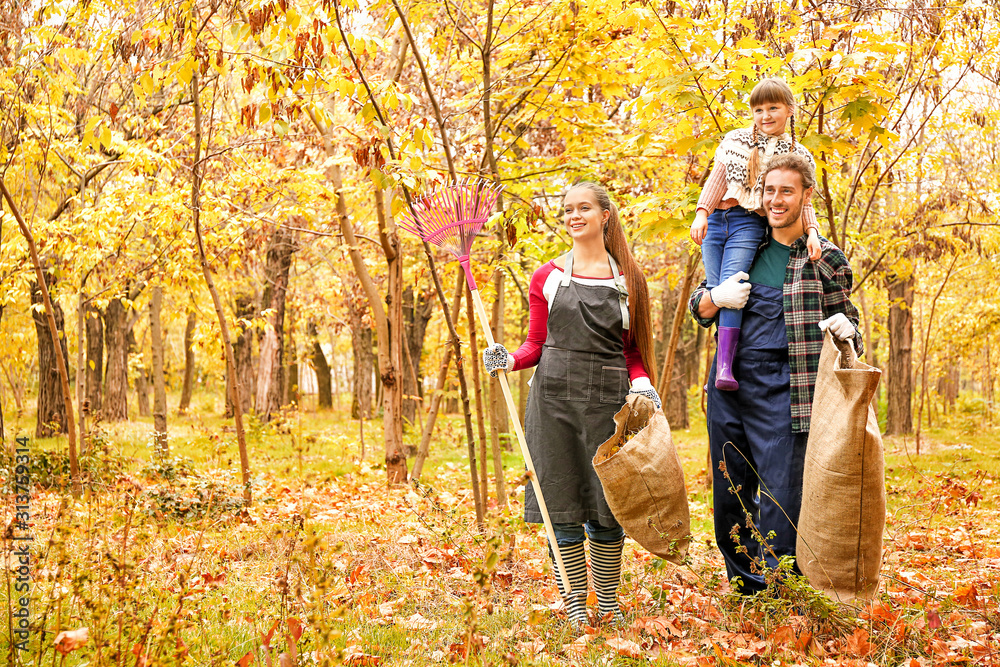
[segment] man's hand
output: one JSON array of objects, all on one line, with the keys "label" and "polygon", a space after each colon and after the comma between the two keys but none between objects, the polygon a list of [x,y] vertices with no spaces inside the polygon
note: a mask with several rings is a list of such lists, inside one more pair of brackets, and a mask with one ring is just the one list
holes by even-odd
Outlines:
[{"label": "man's hand", "polygon": [[690,236],[693,241],[700,246],[705,238],[707,231],[707,212],[703,209],[698,209],[696,213],[696,217],[690,228]]},{"label": "man's hand", "polygon": [[728,278],[719,285],[710,290],[709,294],[712,301],[718,308],[743,309],[748,299],[751,287],[750,283],[741,282],[749,279],[749,275],[741,271]]},{"label": "man's hand", "polygon": [[838,313],[817,323],[819,327],[824,333],[828,330],[837,338],[842,341],[851,340],[855,337],[857,331],[853,323],[842,313]]}]

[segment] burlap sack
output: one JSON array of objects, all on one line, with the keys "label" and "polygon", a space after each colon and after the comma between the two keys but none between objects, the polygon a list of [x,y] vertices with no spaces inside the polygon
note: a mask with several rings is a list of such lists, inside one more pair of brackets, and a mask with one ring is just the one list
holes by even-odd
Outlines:
[{"label": "burlap sack", "polygon": [[669,426],[662,410],[656,410],[651,400],[643,396],[629,395],[626,403],[615,416],[616,433],[597,449],[593,463],[602,484],[608,505],[628,536],[652,553],[678,565],[686,557],[690,536],[690,523],[688,503],[682,468],[673,442]]},{"label": "burlap sack", "polygon": [[870,598],[877,591],[882,555],[882,543],[886,512],[883,447],[876,416],[870,402],[880,379],[881,371],[858,361],[853,349],[846,344],[839,350],[828,332],[822,350],[812,409],[811,423],[805,460],[802,504],[798,524],[796,554],[799,567],[812,585],[836,599]]}]

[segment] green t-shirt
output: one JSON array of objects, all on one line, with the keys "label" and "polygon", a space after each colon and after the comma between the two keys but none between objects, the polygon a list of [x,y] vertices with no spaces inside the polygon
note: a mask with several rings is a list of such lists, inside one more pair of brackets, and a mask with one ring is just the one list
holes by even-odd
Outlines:
[{"label": "green t-shirt", "polygon": [[767,246],[759,252],[749,272],[751,284],[762,284],[781,289],[784,283],[786,270],[792,248],[776,241],[772,238]]}]

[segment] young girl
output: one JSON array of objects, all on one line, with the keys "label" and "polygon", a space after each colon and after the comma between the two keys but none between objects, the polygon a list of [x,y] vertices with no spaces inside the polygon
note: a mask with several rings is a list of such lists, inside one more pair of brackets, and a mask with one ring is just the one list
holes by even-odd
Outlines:
[{"label": "young girl", "polygon": [[[701,246],[708,288],[714,303],[721,308],[718,330],[717,372],[715,386],[721,390],[736,390],[739,385],[732,373],[732,365],[740,335],[742,310],[728,306],[739,299],[729,298],[739,291],[738,282],[746,279],[757,250],[767,231],[767,220],[763,212],[761,173],[773,156],[792,152],[803,154],[815,168],[814,160],[808,150],[795,140],[794,99],[791,89],[782,79],[768,78],[759,82],[751,92],[749,103],[753,116],[753,127],[730,131],[716,150],[715,165],[699,199],[695,220],[690,229],[691,238]],[[801,217],[808,235],[807,243],[810,259],[815,260],[821,256],[815,211],[808,203]],[[786,134],[786,124],[790,125],[791,135]]]},{"label": "young girl", "polygon": [[[614,416],[630,392],[649,396],[659,408],[660,401],[652,385],[653,351],[647,283],[631,254],[614,204],[602,186],[584,181],[571,187],[564,199],[564,224],[573,244],[570,252],[543,265],[532,276],[529,292],[529,327],[526,341],[512,355],[499,343],[484,350],[484,365],[494,378],[498,370],[520,370],[537,365],[526,407],[526,440],[555,532],[558,547],[570,581],[571,592],[565,591],[558,571],[555,576],[573,624],[586,624],[587,573],[584,536],[589,538],[592,577],[602,618],[621,619],[616,595],[620,579],[624,533],[609,508],[591,461],[599,445],[615,433]],[[531,485],[526,486],[525,521],[543,523]]]}]

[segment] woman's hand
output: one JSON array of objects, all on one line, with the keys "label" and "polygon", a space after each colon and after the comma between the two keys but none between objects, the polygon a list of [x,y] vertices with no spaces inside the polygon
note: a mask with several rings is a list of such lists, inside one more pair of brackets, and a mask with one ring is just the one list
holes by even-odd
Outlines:
[{"label": "woman's hand", "polygon": [[700,246],[705,238],[707,232],[708,216],[705,209],[697,209],[695,220],[692,224],[690,230],[690,236],[693,241]]},{"label": "woman's hand", "polygon": [[652,385],[648,377],[641,377],[634,380],[628,393],[630,395],[634,394],[644,396],[652,400],[657,410],[660,409],[662,404],[659,396],[655,389]]},{"label": "woman's hand", "polygon": [[510,372],[513,368],[515,360],[513,356],[509,354],[505,347],[499,343],[496,343],[486,348],[483,353],[483,363],[490,376],[496,378],[498,375],[498,371],[502,369],[506,372]]}]

